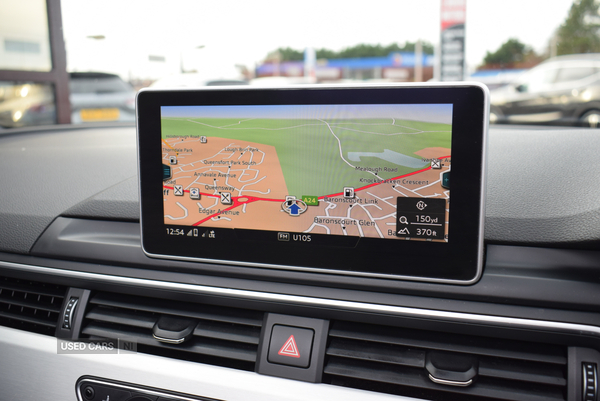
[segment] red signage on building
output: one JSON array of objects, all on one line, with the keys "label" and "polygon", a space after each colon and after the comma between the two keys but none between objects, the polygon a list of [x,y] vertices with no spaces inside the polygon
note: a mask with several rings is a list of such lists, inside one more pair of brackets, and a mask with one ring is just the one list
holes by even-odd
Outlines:
[{"label": "red signage on building", "polygon": [[466,10],[466,0],[441,0],[441,30],[440,63],[440,77],[441,81],[459,81],[464,79],[465,73],[465,32]]}]

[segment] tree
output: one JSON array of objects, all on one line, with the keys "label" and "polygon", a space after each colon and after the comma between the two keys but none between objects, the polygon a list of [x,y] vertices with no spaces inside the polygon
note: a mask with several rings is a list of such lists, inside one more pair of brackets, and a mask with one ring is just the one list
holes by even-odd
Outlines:
[{"label": "tree", "polygon": [[[316,50],[316,55],[318,59],[362,58],[367,57],[386,57],[393,52],[415,52],[416,43],[412,42],[407,42],[402,46],[395,43],[385,46],[378,44],[374,45],[368,44],[360,44],[343,49],[338,52],[324,48]],[[289,61],[302,60],[304,56],[302,51],[297,50],[288,47],[284,48],[280,48],[268,54],[267,59],[275,59],[274,55],[278,53],[281,61]],[[433,54],[434,50],[433,45],[427,42],[422,42],[423,54]]]},{"label": "tree", "polygon": [[533,49],[529,46],[524,44],[517,39],[511,38],[504,43],[493,53],[488,51],[483,61],[484,65],[479,68],[528,68],[542,61],[542,57],[537,55]]},{"label": "tree", "polygon": [[296,61],[304,59],[304,53],[301,51],[293,49],[289,47],[284,48],[279,48],[275,51],[271,52],[267,55],[267,60],[271,60],[278,59],[281,61]]},{"label": "tree", "polygon": [[[353,58],[376,57],[383,57],[388,56],[389,52],[385,53],[384,47],[379,44],[375,45],[365,44],[358,44],[358,45],[351,47],[346,48],[340,51],[335,58]],[[393,44],[391,48],[398,48],[397,44]]]},{"label": "tree", "polygon": [[500,64],[502,65],[513,64],[520,61],[523,61],[526,55],[532,52],[531,48],[522,43],[517,39],[511,38],[501,45],[495,52],[491,53],[488,50],[484,59],[484,64]]},{"label": "tree", "polygon": [[316,51],[316,55],[317,59],[331,59],[338,58],[338,54],[334,51],[329,49],[323,48],[321,49],[317,49]]},{"label": "tree", "polygon": [[[402,47],[396,43],[393,43],[387,46],[383,46],[379,44],[375,45],[365,44],[360,44],[346,48],[337,53],[333,52],[329,57],[322,57],[325,58],[352,58],[375,57],[386,57],[393,52],[415,52],[416,43],[407,41]],[[433,54],[434,50],[433,45],[427,42],[422,42],[423,54]]]},{"label": "tree", "polygon": [[599,34],[600,24],[600,17],[598,14],[600,4],[595,0],[575,0],[564,23],[559,28],[557,34],[557,55],[600,52],[600,38]]}]

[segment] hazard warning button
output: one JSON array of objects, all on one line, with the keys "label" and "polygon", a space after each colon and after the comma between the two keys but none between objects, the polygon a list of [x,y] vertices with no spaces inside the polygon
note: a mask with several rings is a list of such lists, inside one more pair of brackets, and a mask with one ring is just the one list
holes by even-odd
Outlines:
[{"label": "hazard warning button", "polygon": [[304,368],[309,367],[314,335],[313,329],[308,329],[282,325],[274,325],[272,329],[271,338],[268,355],[268,362]]}]

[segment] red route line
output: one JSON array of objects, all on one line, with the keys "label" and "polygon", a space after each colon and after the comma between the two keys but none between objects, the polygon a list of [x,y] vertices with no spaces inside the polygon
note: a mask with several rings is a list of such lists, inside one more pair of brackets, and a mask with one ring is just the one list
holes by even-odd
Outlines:
[{"label": "red route line", "polygon": [[[236,197],[232,197],[233,204],[229,207],[211,215],[192,225],[197,226],[210,219],[223,213],[222,212],[230,210],[244,204],[252,203],[258,201],[264,201],[279,202],[283,203],[286,199],[278,199],[262,198],[251,196],[240,196]],[[220,195],[208,194],[204,193],[199,193],[203,196],[206,196],[220,198]],[[163,188],[173,190],[173,187],[167,186],[163,186]],[[184,190],[184,192],[189,192],[189,190]],[[246,199],[242,201],[239,199]]]},{"label": "red route line", "polygon": [[[258,201],[284,202],[284,199],[277,199],[261,198],[249,196],[232,197],[233,205],[209,216],[193,224],[192,226],[197,226],[223,213],[222,212],[231,210],[241,205],[252,203]],[[377,183],[373,183],[355,190],[355,192],[364,190],[374,186],[380,185],[387,182],[414,175],[426,171],[431,170],[431,166],[420,170],[396,177],[390,179],[386,179]],[[326,197],[332,197],[344,194],[341,192],[339,193],[318,197],[318,199],[323,199]],[[201,193],[201,195],[213,197],[221,197],[218,195]],[[442,157],[439,157],[438,160],[447,158],[451,158],[451,156],[446,156]],[[162,186],[167,189],[172,189],[174,187]],[[242,201],[238,200],[245,197],[248,200]],[[184,192],[189,192],[189,190],[184,190]]]},{"label": "red route line", "polygon": [[[286,200],[282,199],[276,199],[262,198],[247,196],[240,196],[238,197],[233,197],[232,199],[233,205],[229,207],[211,215],[193,224],[192,226],[197,226],[208,220],[221,214],[225,211],[228,211],[237,207],[244,204],[252,203],[258,201],[263,201],[280,202],[282,203]],[[246,198],[246,200],[242,201],[238,200]]]}]

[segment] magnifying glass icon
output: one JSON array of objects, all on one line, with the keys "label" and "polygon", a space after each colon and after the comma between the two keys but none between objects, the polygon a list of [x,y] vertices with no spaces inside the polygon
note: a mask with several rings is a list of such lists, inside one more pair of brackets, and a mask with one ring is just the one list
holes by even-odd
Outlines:
[{"label": "magnifying glass icon", "polygon": [[405,216],[401,216],[399,219],[399,222],[402,224],[408,224],[407,218]]}]

